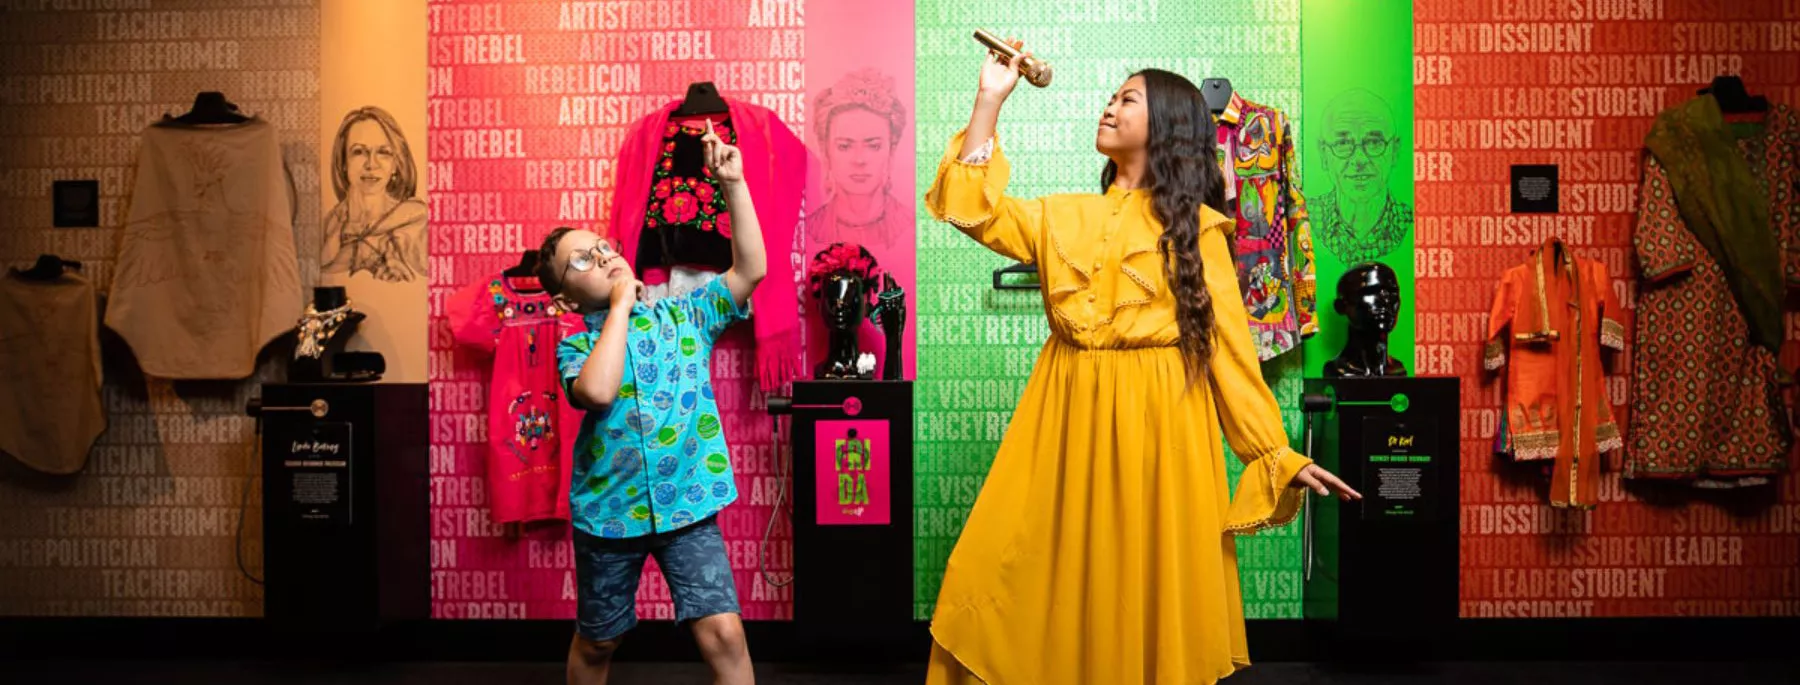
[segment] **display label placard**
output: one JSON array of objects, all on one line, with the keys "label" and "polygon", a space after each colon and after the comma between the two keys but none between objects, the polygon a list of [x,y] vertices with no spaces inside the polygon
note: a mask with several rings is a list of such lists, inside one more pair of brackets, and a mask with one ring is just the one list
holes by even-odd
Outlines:
[{"label": "display label placard", "polygon": [[1512,165],[1510,169],[1510,208],[1512,213],[1557,213],[1559,209],[1559,174],[1557,165]]},{"label": "display label placard", "polygon": [[282,442],[288,451],[283,463],[286,472],[280,476],[288,480],[286,505],[295,521],[314,524],[348,525],[352,523],[351,492],[352,424],[348,422],[320,422]]},{"label": "display label placard", "polygon": [[1393,416],[1370,416],[1363,419],[1363,448],[1367,457],[1359,488],[1364,497],[1362,508],[1362,520],[1430,521],[1435,517],[1438,495],[1435,486],[1437,476],[1436,421],[1431,419],[1404,419]]},{"label": "display label placard", "polygon": [[816,422],[815,471],[814,491],[818,525],[888,525],[891,521],[890,477],[891,455],[889,422],[884,420],[824,420]]}]

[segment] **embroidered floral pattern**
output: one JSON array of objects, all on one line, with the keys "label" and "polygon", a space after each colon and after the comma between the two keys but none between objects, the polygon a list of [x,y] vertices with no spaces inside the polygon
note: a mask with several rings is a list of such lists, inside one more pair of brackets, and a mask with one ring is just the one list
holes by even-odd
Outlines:
[{"label": "embroidered floral pattern", "polygon": [[[513,454],[523,462],[529,461],[520,450],[535,451],[555,435],[549,409],[553,409],[556,397],[554,393],[535,393],[527,391],[518,395],[509,405],[508,412],[514,419],[514,444]],[[537,395],[541,395],[544,402],[535,401]]]},{"label": "embroidered floral pattern", "polygon": [[1560,432],[1554,430],[1538,432],[1515,432],[1510,437],[1512,456],[1518,461],[1534,461],[1555,459],[1561,438]]},{"label": "embroidered floral pattern", "polygon": [[1622,324],[1610,319],[1601,321],[1601,345],[1614,350],[1624,351],[1624,330]]},{"label": "embroidered floral pattern", "polygon": [[556,317],[566,313],[552,301],[541,301],[527,300],[516,302],[509,299],[507,291],[500,279],[495,279],[490,282],[488,289],[498,317],[502,321],[522,316],[535,317],[541,314],[546,317]]},{"label": "embroidered floral pattern", "polygon": [[1616,423],[1609,422],[1596,427],[1596,439],[1598,443],[1597,451],[1603,453],[1622,449],[1623,445],[1622,435]]},{"label": "embroidered floral pattern", "polygon": [[1490,371],[1497,370],[1505,365],[1505,344],[1499,340],[1491,340],[1484,345],[1483,364],[1485,370]]},{"label": "embroidered floral pattern", "polygon": [[[696,229],[729,238],[731,234],[727,206],[710,169],[701,168],[699,176],[677,174],[675,161],[678,148],[689,144],[698,145],[705,131],[703,122],[669,123],[664,132],[665,140],[652,182],[652,197],[646,209],[645,230]],[[726,123],[714,122],[713,130],[729,144],[736,144],[735,131]]]}]

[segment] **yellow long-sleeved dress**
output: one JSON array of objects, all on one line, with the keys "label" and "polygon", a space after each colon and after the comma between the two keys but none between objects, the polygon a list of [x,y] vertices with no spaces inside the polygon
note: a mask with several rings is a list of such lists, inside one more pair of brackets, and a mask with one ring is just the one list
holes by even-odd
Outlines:
[{"label": "yellow long-sleeved dress", "polygon": [[[935,610],[929,682],[1002,685],[1205,684],[1248,665],[1233,534],[1285,524],[1296,516],[1303,497],[1288,483],[1310,460],[1289,449],[1276,402],[1261,377],[1225,234],[1233,222],[1211,209],[1201,210],[1199,246],[1215,316],[1214,349],[1206,381],[1189,387],[1179,349],[1176,310],[1156,243],[1162,230],[1145,192],[1119,190],[1021,200],[1003,195],[1010,169],[997,144],[986,164],[958,160],[961,134],[953,139],[925,201],[929,211],[1003,256],[1038,265],[1052,336],[1045,345],[950,561]],[[1248,461],[1234,501],[1229,496],[1220,428],[1236,452]]]}]

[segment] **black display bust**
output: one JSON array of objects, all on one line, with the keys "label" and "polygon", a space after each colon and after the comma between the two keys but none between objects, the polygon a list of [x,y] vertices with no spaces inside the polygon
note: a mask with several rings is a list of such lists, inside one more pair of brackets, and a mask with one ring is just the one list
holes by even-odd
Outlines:
[{"label": "black display bust", "polygon": [[869,380],[872,374],[865,375],[859,371],[857,363],[860,356],[857,338],[858,329],[867,316],[868,300],[863,279],[849,272],[837,272],[824,277],[819,298],[822,316],[828,332],[828,350],[826,358],[815,368],[815,379],[850,379]]},{"label": "black display bust", "polygon": [[1389,266],[1376,262],[1366,262],[1352,267],[1339,279],[1334,309],[1348,320],[1348,332],[1344,347],[1336,357],[1325,364],[1323,371],[1327,378],[1358,377],[1403,377],[1409,375],[1402,363],[1388,354],[1388,336],[1397,323],[1401,303],[1399,282],[1396,274]]}]

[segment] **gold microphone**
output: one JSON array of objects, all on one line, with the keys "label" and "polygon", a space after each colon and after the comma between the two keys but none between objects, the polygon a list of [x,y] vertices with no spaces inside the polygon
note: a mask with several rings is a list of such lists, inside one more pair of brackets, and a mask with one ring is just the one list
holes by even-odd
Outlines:
[{"label": "gold microphone", "polygon": [[[1051,65],[1035,57],[1026,57],[1020,62],[1019,69],[1023,78],[1036,87],[1047,87],[1052,79],[1053,71]],[[977,29],[974,33],[975,39],[991,50],[1009,60],[1021,52],[993,34],[983,29]]]}]

